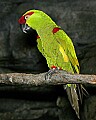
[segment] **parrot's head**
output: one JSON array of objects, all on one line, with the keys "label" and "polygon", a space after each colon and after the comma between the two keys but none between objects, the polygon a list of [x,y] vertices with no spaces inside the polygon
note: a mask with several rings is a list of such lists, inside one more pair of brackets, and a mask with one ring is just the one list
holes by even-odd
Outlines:
[{"label": "parrot's head", "polygon": [[48,15],[43,12],[39,10],[30,10],[28,11],[24,14],[23,15],[18,21],[20,25],[22,30],[23,30],[23,32],[27,33],[27,32],[31,30],[29,29],[33,30],[32,29],[37,31],[38,29],[42,27],[43,24],[44,26],[43,22],[44,24],[46,20],[51,19]]}]

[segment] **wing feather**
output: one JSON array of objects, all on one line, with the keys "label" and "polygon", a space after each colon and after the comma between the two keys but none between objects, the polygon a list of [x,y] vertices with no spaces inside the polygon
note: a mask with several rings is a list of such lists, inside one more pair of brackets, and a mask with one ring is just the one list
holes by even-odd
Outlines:
[{"label": "wing feather", "polygon": [[71,61],[72,66],[74,66],[76,72],[79,73],[79,64],[75,51],[73,44],[71,40],[68,36],[63,30],[60,30],[54,34],[55,39],[56,39],[59,44],[64,50],[69,59],[70,63]]}]

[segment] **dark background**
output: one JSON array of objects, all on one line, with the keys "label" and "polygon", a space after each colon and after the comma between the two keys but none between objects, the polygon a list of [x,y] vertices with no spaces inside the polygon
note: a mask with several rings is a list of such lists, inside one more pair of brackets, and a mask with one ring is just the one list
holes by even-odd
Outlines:
[{"label": "dark background", "polygon": [[[38,9],[42,10],[46,13],[69,35],[72,40],[74,44],[79,62],[80,63],[81,73],[86,74],[96,74],[96,0],[0,0],[0,73],[10,73],[14,72],[37,73],[48,71],[48,69],[45,58],[39,52],[36,46],[35,35],[30,35],[24,34],[20,29],[18,22],[18,20],[21,16],[25,12],[30,9]],[[65,91],[64,94],[61,86],[54,87],[52,86],[46,87],[36,87],[30,88],[8,87],[0,86],[0,119],[25,119],[48,120],[73,120],[77,119],[74,112],[69,103]],[[84,98],[83,104],[81,110],[81,116],[82,120],[96,120],[96,96],[95,91],[96,87],[92,86],[87,87],[90,95]],[[58,95],[64,96],[62,95],[65,94],[64,101],[64,107],[60,108],[56,107],[56,100]]]}]

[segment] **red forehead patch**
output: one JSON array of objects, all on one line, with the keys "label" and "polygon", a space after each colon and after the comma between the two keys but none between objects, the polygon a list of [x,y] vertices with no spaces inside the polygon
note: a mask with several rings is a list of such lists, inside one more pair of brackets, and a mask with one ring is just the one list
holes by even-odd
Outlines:
[{"label": "red forehead patch", "polygon": [[18,20],[19,24],[23,24],[26,23],[25,16],[27,15],[31,15],[35,12],[30,12],[24,15]]},{"label": "red forehead patch", "polygon": [[23,16],[18,20],[19,24],[24,24],[26,22],[25,17],[26,16]]},{"label": "red forehead patch", "polygon": [[30,15],[31,15],[35,12],[28,12],[28,13],[23,16]]}]

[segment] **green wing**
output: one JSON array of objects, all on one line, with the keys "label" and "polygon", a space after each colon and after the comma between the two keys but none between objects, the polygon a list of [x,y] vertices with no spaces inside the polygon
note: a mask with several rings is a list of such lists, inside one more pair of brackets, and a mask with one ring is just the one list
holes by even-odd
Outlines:
[{"label": "green wing", "polygon": [[[53,34],[56,40],[63,49],[68,57],[70,62],[71,62],[74,72],[80,73],[79,72],[79,65],[77,57],[75,51],[73,44],[71,40],[68,36],[63,30],[59,30],[59,31],[54,34]],[[62,50],[61,51],[62,53]]]}]

